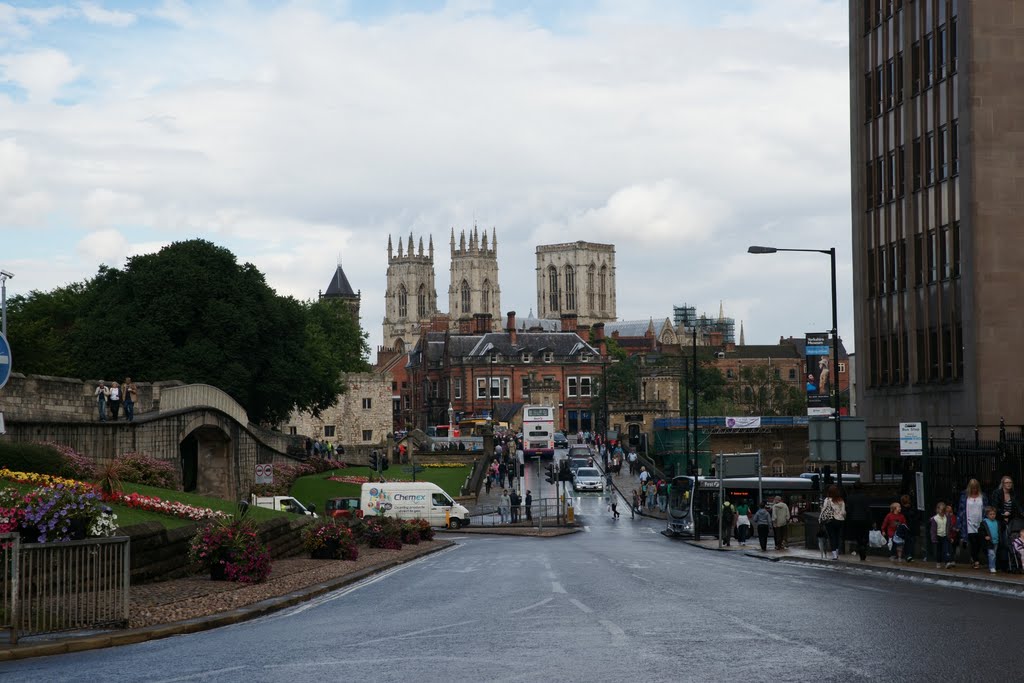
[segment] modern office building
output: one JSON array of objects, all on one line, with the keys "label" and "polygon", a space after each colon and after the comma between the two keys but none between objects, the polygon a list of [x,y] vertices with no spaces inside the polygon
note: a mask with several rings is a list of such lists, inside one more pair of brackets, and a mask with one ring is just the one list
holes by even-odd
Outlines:
[{"label": "modern office building", "polygon": [[898,422],[928,421],[932,435],[948,436],[951,427],[966,436],[976,425],[982,438],[994,438],[1001,418],[1011,425],[1024,425],[1024,384],[1018,363],[1024,343],[1024,233],[1020,229],[1024,200],[1024,6],[1012,0],[859,0],[850,2],[852,205],[854,285],[859,413],[867,419],[871,467],[876,475],[895,472],[899,466]]}]

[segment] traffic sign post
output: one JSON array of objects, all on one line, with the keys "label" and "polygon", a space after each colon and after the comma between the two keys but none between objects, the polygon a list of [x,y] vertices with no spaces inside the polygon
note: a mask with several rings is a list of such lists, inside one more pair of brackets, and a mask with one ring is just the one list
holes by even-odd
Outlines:
[{"label": "traffic sign post", "polygon": [[0,389],[6,384],[10,377],[12,370],[12,357],[9,343],[4,335],[0,332]]},{"label": "traffic sign post", "polygon": [[255,484],[273,484],[273,464],[257,464],[255,467]]}]

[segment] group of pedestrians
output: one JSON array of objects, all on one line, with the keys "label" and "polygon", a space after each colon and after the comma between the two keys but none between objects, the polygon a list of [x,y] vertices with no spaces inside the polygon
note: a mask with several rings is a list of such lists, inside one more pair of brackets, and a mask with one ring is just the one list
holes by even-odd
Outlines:
[{"label": "group of pedestrians", "polygon": [[525,512],[525,521],[532,521],[532,491],[527,489],[525,497],[521,497],[517,489],[513,488],[509,489],[503,489],[502,494],[499,500],[499,506],[498,510],[501,523],[517,523],[523,520],[522,514]]},{"label": "group of pedestrians", "polygon": [[645,466],[639,466],[639,488],[631,491],[633,511],[640,514],[645,510],[652,512],[657,509],[664,513],[667,509],[667,499],[668,483],[663,479],[655,480]]},{"label": "group of pedestrians", "polygon": [[123,383],[111,382],[109,386],[104,380],[100,380],[94,391],[94,396],[97,400],[98,416],[101,422],[107,421],[109,413],[112,420],[117,421],[123,406],[125,419],[130,422],[134,421],[134,407],[137,400],[137,386],[128,376]]},{"label": "group of pedestrians", "polygon": [[728,500],[723,503],[721,517],[723,545],[730,546],[734,537],[740,546],[745,546],[755,533],[762,551],[768,551],[768,541],[770,537],[774,539],[775,550],[786,550],[788,546],[788,528],[791,517],[790,507],[784,502],[781,496],[777,496],[773,499],[765,501],[760,507],[756,506],[753,500],[747,499],[734,504]]}]

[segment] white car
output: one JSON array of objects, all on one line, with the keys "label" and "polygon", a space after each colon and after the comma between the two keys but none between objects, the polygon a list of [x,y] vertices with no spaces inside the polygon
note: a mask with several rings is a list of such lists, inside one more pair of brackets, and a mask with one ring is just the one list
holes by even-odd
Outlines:
[{"label": "white car", "polygon": [[597,468],[591,467],[580,467],[574,472],[573,479],[573,485],[574,491],[601,491],[603,488],[603,480],[600,472]]}]

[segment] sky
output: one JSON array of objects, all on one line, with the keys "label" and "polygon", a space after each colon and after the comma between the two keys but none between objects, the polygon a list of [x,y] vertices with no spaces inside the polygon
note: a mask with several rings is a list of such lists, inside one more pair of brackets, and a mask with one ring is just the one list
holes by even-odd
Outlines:
[{"label": "sky", "polygon": [[503,311],[536,312],[536,246],[580,240],[615,244],[619,320],[670,319],[675,304],[742,320],[748,345],[832,328],[828,256],[809,254],[748,255],[751,243],[790,248],[837,249],[840,335],[853,350],[847,6],[842,0],[460,0],[398,1],[99,1],[0,3],[0,268],[16,274],[7,284],[8,296],[64,286],[181,239],[206,238],[258,267],[278,293],[306,300],[327,288],[338,261],[362,297],[362,322],[372,350],[382,343],[388,238],[433,237],[439,309],[447,310],[449,230],[496,229]]}]

